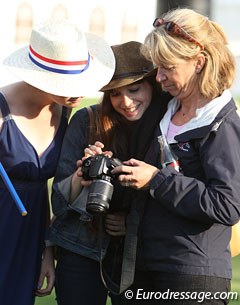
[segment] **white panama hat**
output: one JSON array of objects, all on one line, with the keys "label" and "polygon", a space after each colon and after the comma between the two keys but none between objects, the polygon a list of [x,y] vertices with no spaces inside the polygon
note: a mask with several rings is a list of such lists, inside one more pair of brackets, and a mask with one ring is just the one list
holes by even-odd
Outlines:
[{"label": "white panama hat", "polygon": [[95,92],[108,83],[112,77],[115,69],[115,58],[111,48],[102,38],[90,33],[85,33],[80,30],[77,24],[73,23],[69,20],[49,20],[35,27],[32,31],[29,45],[19,49],[6,58],[3,62],[12,73],[22,80],[43,91],[52,94],[67,97],[74,97],[85,96]]}]

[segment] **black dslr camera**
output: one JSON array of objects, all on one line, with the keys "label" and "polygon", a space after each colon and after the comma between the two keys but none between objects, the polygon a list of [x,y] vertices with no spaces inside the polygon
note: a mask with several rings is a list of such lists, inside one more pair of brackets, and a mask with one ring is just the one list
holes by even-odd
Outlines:
[{"label": "black dslr camera", "polygon": [[118,166],[122,164],[122,162],[115,158],[111,158],[102,154],[89,157],[83,161],[82,169],[83,175],[84,180],[93,180],[89,188],[88,200],[87,201],[86,210],[91,213],[106,213],[109,208],[109,204],[111,200],[114,188],[112,182],[112,180],[116,178],[116,175],[111,174],[111,170]]}]

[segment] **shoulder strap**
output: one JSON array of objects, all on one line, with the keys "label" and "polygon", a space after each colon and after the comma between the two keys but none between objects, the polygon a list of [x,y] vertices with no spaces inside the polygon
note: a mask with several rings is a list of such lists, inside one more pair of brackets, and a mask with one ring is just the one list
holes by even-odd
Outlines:
[{"label": "shoulder strap", "polygon": [[100,140],[101,142],[101,134],[100,129],[101,131],[100,123],[100,119],[101,121],[99,114],[100,109],[98,104],[94,110],[91,106],[87,107],[87,109],[89,116],[89,130],[88,143],[93,144],[96,140]]},{"label": "shoulder strap", "polygon": [[0,91],[0,107],[2,114],[2,118],[3,116],[4,120],[6,120],[10,118],[11,118],[10,111],[6,100],[3,94]]},{"label": "shoulder strap", "polygon": [[93,112],[92,107],[88,106],[90,107],[87,107],[88,115],[89,113],[89,118],[90,126],[92,126],[94,121],[93,118],[94,120],[93,116]]},{"label": "shoulder strap", "polygon": [[89,130],[88,139],[88,143],[93,143],[93,133],[95,125],[94,122],[94,115],[93,110],[91,106],[87,107],[87,109],[89,117]]}]

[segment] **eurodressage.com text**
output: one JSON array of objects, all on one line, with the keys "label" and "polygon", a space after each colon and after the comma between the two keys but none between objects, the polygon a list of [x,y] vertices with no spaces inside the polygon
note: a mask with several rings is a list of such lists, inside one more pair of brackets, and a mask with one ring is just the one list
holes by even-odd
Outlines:
[{"label": "eurodressage.com text", "polygon": [[126,290],[124,294],[126,299],[147,300],[172,300],[170,299],[177,300],[197,300],[197,302],[201,303],[205,300],[238,300],[238,293],[236,292],[213,292],[215,293],[203,291],[201,292],[174,292],[169,289],[167,291],[161,292],[155,292],[143,291],[145,290],[140,288],[136,291],[136,295],[133,294],[135,293],[131,290]]}]

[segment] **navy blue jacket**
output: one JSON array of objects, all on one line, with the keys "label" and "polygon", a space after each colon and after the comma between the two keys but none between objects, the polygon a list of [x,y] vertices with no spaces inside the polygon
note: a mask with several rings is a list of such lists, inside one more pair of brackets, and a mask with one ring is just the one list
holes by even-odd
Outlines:
[{"label": "navy blue jacket", "polygon": [[[184,132],[175,137],[176,143],[170,145],[179,158],[183,173],[179,173],[169,166],[163,169],[151,180],[150,187],[154,193],[154,198],[149,195],[148,203],[145,207],[144,215],[140,226],[139,233],[138,268],[144,267],[150,270],[197,275],[204,275],[231,278],[231,255],[229,245],[231,234],[231,226],[239,220],[240,214],[240,119],[236,111],[235,103],[232,99],[222,109],[211,124]],[[148,155],[147,162],[158,165],[159,159],[159,146],[155,138]],[[160,131],[156,131],[156,138]]]}]

